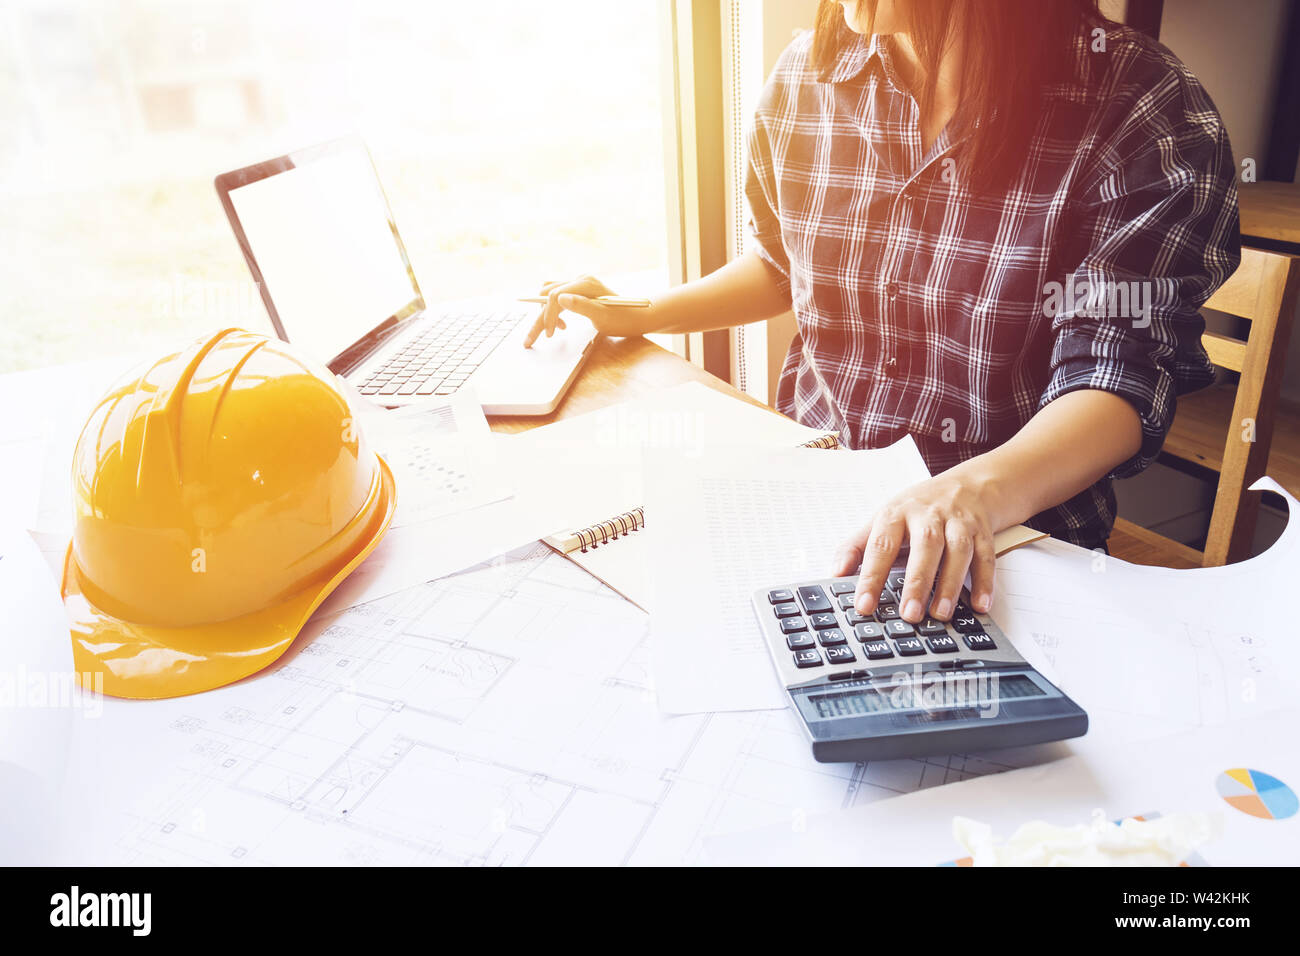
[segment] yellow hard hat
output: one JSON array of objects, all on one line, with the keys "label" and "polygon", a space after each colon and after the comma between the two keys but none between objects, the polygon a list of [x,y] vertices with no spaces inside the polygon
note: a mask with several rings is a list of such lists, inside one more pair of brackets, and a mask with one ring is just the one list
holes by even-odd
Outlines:
[{"label": "yellow hard hat", "polygon": [[278,340],[229,328],[149,365],[110,390],[95,407],[78,441],[73,462],[75,528],[65,559],[62,588],[78,677],[101,674],[105,693],[128,698],[166,698],[198,692],[233,682],[269,665],[287,649],[317,606],[379,544],[397,503],[395,484],[387,464],[368,447],[332,374]]}]

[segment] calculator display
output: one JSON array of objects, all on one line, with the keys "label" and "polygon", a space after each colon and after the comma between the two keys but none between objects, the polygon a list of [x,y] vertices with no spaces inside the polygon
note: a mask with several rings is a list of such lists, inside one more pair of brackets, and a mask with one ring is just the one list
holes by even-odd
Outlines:
[{"label": "calculator display", "polygon": [[[808,698],[820,719],[888,713],[925,707],[924,693],[914,693],[910,684],[813,695]],[[1022,675],[1000,675],[995,683],[996,697],[988,698],[980,703],[1042,696],[1046,693],[1033,681]]]}]

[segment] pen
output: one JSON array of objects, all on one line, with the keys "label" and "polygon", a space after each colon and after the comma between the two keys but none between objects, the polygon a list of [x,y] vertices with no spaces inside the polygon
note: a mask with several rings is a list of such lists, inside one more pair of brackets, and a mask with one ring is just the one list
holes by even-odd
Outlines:
[{"label": "pen", "polygon": [[[635,298],[616,296],[596,296],[591,298],[595,301],[610,307],[637,308],[648,308],[651,304],[650,300],[642,298]],[[521,297],[516,301],[540,304],[547,304],[548,298],[541,296]]]}]

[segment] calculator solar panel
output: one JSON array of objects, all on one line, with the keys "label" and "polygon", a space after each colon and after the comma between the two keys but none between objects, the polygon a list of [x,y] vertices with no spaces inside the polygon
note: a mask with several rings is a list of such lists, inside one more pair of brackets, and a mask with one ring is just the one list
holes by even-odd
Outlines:
[{"label": "calculator solar panel", "polygon": [[950,622],[927,618],[914,625],[903,620],[898,607],[905,571],[892,570],[873,615],[861,615],[853,607],[857,576],[824,579],[771,586],[754,593],[753,606],[773,663],[810,737],[814,758],[824,762],[886,759],[994,749],[1063,739],[1087,733],[1087,714],[1026,662],[991,619],[972,610],[965,590]]}]

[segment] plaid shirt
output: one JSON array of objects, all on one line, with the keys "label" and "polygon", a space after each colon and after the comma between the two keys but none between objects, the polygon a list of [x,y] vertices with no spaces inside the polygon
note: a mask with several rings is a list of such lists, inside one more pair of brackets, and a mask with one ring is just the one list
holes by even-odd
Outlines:
[{"label": "plaid shirt", "polygon": [[1239,231],[1234,162],[1221,118],[1200,84],[1168,50],[1127,27],[1111,27],[1102,52],[1090,52],[1088,38],[1076,42],[1074,80],[1049,87],[1023,165],[1007,190],[977,196],[962,185],[956,139],[946,130],[923,152],[916,101],[901,84],[884,38],[857,38],[822,78],[810,64],[811,33],[803,34],[783,53],[763,91],[751,135],[747,193],[758,252],[790,292],[798,326],[778,384],[778,409],[807,424],[838,430],[850,448],[881,447],[911,433],[933,474],[1006,442],[1044,405],[1073,389],[1102,389],[1125,397],[1141,415],[1141,452],[1090,488],[1028,523],[1086,548],[1105,546],[1116,513],[1111,478],[1137,474],[1157,456],[1174,415],[1176,394],[1208,385],[1214,373],[1199,340],[1205,325],[1197,309],[1239,264]]}]

